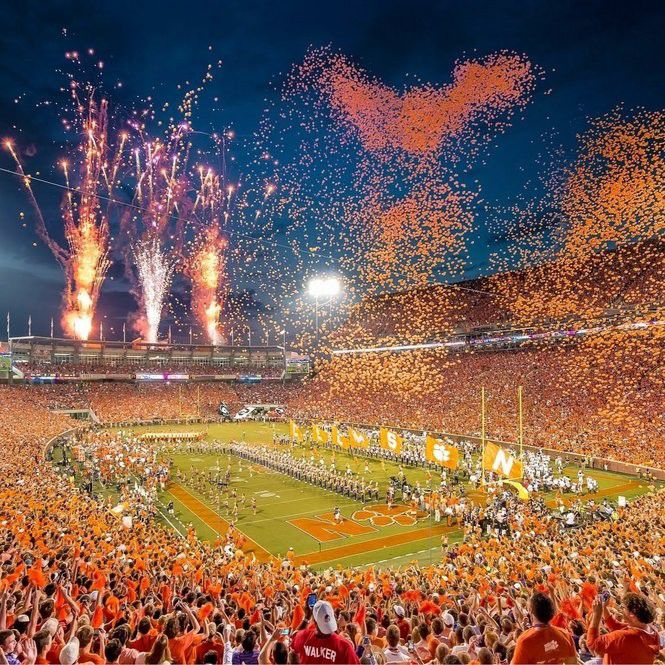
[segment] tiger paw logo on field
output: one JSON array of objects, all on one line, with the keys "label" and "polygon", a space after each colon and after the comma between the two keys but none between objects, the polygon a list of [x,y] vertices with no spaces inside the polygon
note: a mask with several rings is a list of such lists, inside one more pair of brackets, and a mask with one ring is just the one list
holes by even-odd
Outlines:
[{"label": "tiger paw logo on field", "polygon": [[355,521],[363,522],[368,520],[372,526],[379,527],[385,527],[394,524],[398,524],[402,526],[412,526],[427,516],[424,512],[417,511],[408,506],[394,506],[390,508],[385,504],[376,504],[356,511],[352,514],[351,518]]}]

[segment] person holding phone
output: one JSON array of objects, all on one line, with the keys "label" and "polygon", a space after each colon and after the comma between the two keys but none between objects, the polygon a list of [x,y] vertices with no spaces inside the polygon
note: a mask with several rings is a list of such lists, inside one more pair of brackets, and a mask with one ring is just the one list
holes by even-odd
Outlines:
[{"label": "person holding phone", "polygon": [[257,639],[257,633],[250,629],[245,631],[241,643],[241,650],[234,651],[232,657],[232,665],[256,665],[259,661],[259,652],[256,645]]},{"label": "person holding phone", "polygon": [[363,665],[376,665],[376,659],[372,651],[372,641],[370,635],[365,635],[362,639],[358,648],[357,653],[359,657],[360,661]]},{"label": "person holding phone", "polygon": [[[614,618],[607,609],[607,601],[602,594],[597,597],[593,606],[592,617],[587,629],[586,640],[588,647],[593,653],[604,657],[604,664],[623,663],[649,664],[654,663],[660,649],[660,639],[658,633],[651,624],[656,618],[655,608],[647,597],[638,593],[628,592],[623,598],[621,605],[622,622]],[[601,636],[599,633],[601,618],[610,632]]]}]

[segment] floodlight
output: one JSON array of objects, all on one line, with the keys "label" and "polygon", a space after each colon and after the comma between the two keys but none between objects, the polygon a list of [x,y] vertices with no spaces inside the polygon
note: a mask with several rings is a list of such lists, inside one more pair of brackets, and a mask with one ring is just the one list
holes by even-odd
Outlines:
[{"label": "floodlight", "polygon": [[310,280],[308,284],[308,294],[316,299],[328,297],[331,298],[339,294],[341,287],[340,280],[336,277],[317,277]]}]

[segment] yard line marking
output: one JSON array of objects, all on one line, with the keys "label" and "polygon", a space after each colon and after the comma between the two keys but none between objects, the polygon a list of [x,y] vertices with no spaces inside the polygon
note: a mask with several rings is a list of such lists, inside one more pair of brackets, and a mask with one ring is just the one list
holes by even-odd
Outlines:
[{"label": "yard line marking", "polygon": [[[271,502],[270,506],[286,505],[303,501],[312,501],[312,495],[294,499],[284,500],[286,501]],[[347,506],[358,505],[363,505],[359,503],[361,502],[353,501],[352,503],[342,504]],[[332,492],[331,493],[338,497],[343,496]],[[287,515],[286,517],[291,517]]]},{"label": "yard line marking", "polygon": [[[171,496],[174,501],[174,509],[177,504],[178,507],[192,512],[179,498],[167,490],[163,491],[170,496]],[[188,531],[188,527],[178,516],[174,514],[173,517],[174,520],[181,525],[185,533]],[[164,502],[160,501],[160,505],[164,506]],[[199,517],[196,514],[192,513],[195,517]]]},{"label": "yard line marking", "polygon": [[428,527],[390,536],[381,537],[322,550],[295,557],[294,562],[299,565],[306,561],[308,565],[326,563],[358,554],[366,553],[410,542],[428,539],[434,536],[453,532],[457,528],[439,525],[439,526]]},{"label": "yard line marking", "polygon": [[[265,518],[249,521],[251,522],[243,522],[243,527],[266,522],[273,522],[277,520],[283,520],[286,522],[293,518],[304,517],[312,515],[320,514],[322,509],[318,509],[309,511],[302,513],[297,513],[279,517]],[[356,503],[350,503],[346,504],[339,504],[339,508],[345,507],[356,506]],[[242,519],[240,516],[239,521]],[[260,505],[259,510],[260,512]]]},{"label": "yard line marking", "polygon": [[176,532],[180,538],[185,539],[185,535],[181,533],[180,529],[174,525],[168,517],[158,508],[157,510],[162,517]]},{"label": "yard line marking", "polygon": [[[184,498],[181,494],[180,496],[169,490],[167,490],[169,494],[175,498],[179,503],[191,512],[215,533],[218,536],[222,535],[218,529],[217,529],[207,521],[196,511],[192,505],[188,505],[184,500]],[[219,520],[223,522],[225,520]]]},{"label": "yard line marking", "polygon": [[[406,559],[414,556],[431,552],[435,550],[440,551],[441,548],[437,546],[425,549],[414,552],[396,556],[376,562],[381,564],[402,559]],[[362,567],[374,565],[370,563],[368,564],[363,564]]]},{"label": "yard line marking", "polygon": [[[174,521],[178,522],[186,532],[187,528],[186,525],[179,519],[177,515],[175,515],[175,510],[173,516]],[[157,502],[164,510],[161,512],[168,512],[168,508],[166,504],[158,497]],[[177,504],[183,505],[176,497],[166,490],[163,491],[169,495],[179,503]],[[175,503],[174,506],[175,509]]]},{"label": "yard line marking", "polygon": [[[207,505],[201,501],[184,487],[176,483],[169,484],[169,491],[214,531],[220,534],[227,531],[230,524]],[[243,550],[246,553],[253,552],[259,561],[269,561],[272,555],[264,548],[244,533],[242,532],[248,543],[254,547]],[[212,524],[217,524],[222,530],[217,529]]]}]

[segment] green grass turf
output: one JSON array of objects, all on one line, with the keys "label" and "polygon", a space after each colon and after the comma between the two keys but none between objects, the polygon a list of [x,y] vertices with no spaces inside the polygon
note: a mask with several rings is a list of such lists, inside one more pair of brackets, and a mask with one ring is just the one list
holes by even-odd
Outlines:
[{"label": "green grass turf", "polygon": [[[429,517],[412,526],[390,525],[368,534],[321,543],[288,521],[298,517],[313,517],[331,512],[334,506],[340,506],[343,515],[348,518],[362,506],[359,502],[243,461],[233,456],[217,456],[209,454],[184,453],[172,455],[174,465],[188,476],[192,470],[216,468],[217,462],[223,471],[231,463],[231,487],[237,488],[238,496],[244,493],[247,499],[246,507],[240,512],[237,527],[272,554],[284,554],[290,546],[299,555],[306,555],[354,543],[365,543],[374,539],[431,528],[434,524]],[[400,565],[416,560],[422,563],[436,562],[440,556],[440,535],[430,533],[425,538],[332,560],[314,567],[342,566],[360,566],[374,563]],[[133,428],[136,432],[153,431],[206,431],[207,439],[244,441],[249,445],[256,443],[272,444],[273,433],[286,434],[288,425],[247,422],[206,425],[173,425]],[[170,520],[172,526],[182,532],[191,523],[201,539],[214,540],[218,533],[167,491],[162,496],[163,503],[174,500],[175,517]],[[383,467],[380,461],[368,460],[370,479],[379,481],[382,504],[389,477],[398,473],[398,465],[388,462]],[[197,490],[192,481],[185,480],[184,485],[189,492],[228,521],[232,517],[215,495]],[[617,488],[634,479],[625,475],[594,470],[592,474],[598,481],[600,490]],[[363,472],[365,458],[355,458],[343,451],[335,451],[337,468],[344,470],[348,461],[354,471]],[[406,479],[412,483],[419,481],[424,485],[428,476],[427,470],[405,467]],[[608,496],[613,499],[620,493],[630,499],[648,491],[646,484],[628,491],[618,491]],[[319,447],[318,452],[329,464],[333,452]],[[309,457],[309,448],[297,447],[294,454]],[[252,497],[257,499],[257,515],[253,514],[249,504]],[[576,478],[578,466],[570,466],[564,472]],[[461,531],[457,530],[450,535],[451,542],[461,539]],[[439,483],[434,473],[433,486]],[[549,494],[544,497],[550,500],[555,495]]]}]

